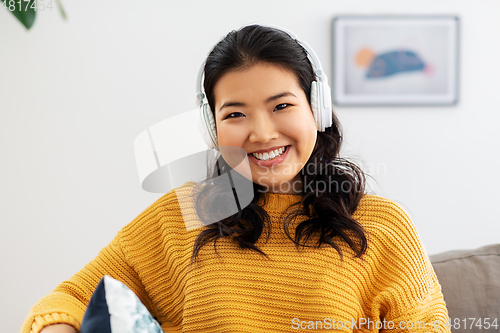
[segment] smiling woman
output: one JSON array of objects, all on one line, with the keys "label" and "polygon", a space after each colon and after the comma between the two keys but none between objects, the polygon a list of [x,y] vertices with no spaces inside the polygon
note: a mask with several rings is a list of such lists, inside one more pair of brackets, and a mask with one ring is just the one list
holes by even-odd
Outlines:
[{"label": "smiling woman", "polygon": [[[447,312],[439,283],[413,224],[402,208],[392,201],[364,192],[365,174],[355,165],[339,156],[342,139],[339,122],[329,105],[324,108],[329,92],[324,75],[308,50],[288,33],[274,28],[252,25],[231,32],[213,47],[205,63],[203,85],[207,100],[200,108],[210,140],[223,155],[208,172],[208,180],[197,194],[195,205],[181,212],[179,201],[183,193],[192,193],[193,185],[188,183],[163,196],[123,229],[98,257],[70,279],[64,282],[32,308],[22,332],[63,332],[59,327],[79,329],[86,307],[100,279],[106,274],[121,281],[136,294],[165,331],[200,332],[287,332],[301,328],[328,329],[345,332],[362,331],[407,332],[404,323],[419,322],[419,328],[412,327],[412,332],[449,332]],[[196,229],[185,228],[199,222],[208,210],[215,212],[226,205],[235,205],[236,188],[229,194],[212,180],[231,171],[232,156],[221,147],[234,147],[246,153],[250,162],[250,175],[239,175],[252,180],[253,198],[247,206],[237,208],[237,213]],[[378,323],[394,323],[383,327]]]},{"label": "smiling woman", "polygon": [[[218,146],[230,146],[244,149],[248,155],[254,190],[252,203],[234,215],[209,226],[198,235],[193,254],[195,259],[202,246],[210,240],[216,242],[219,238],[230,237],[242,248],[248,248],[264,254],[255,244],[259,239],[263,230],[270,232],[269,216],[259,203],[260,199],[267,199],[266,193],[301,195],[301,202],[293,205],[297,208],[284,219],[284,232],[291,242],[300,247],[330,245],[342,256],[336,237],[341,237],[359,258],[366,251],[367,243],[365,230],[352,216],[363,196],[366,177],[359,167],[339,157],[342,138],[339,124],[330,105],[324,111],[317,100],[324,100],[323,96],[318,96],[318,84],[326,85],[326,76],[322,72],[320,64],[313,65],[316,56],[310,53],[286,32],[267,27],[247,26],[236,32],[231,32],[211,50],[205,63],[203,84],[211,115],[214,119]],[[208,186],[200,192],[197,202],[198,215],[222,204],[217,202],[217,198],[226,196],[221,188]],[[223,159],[221,169],[217,168],[208,178],[214,178],[230,169]],[[327,114],[331,125],[326,128],[320,125],[322,120],[321,111]],[[344,185],[345,190],[329,191],[335,183]],[[309,217],[298,225],[290,226],[300,217]],[[329,88],[322,87],[323,93],[329,93]],[[289,231],[296,228],[294,237]],[[231,159],[221,152],[226,161]],[[201,198],[210,198],[208,202]]]},{"label": "smiling woman", "polygon": [[[243,148],[249,155],[252,180],[256,183],[267,188],[269,192],[278,193],[301,193],[302,189],[301,179],[299,172],[309,159],[316,143],[317,137],[317,130],[315,121],[305,93],[301,88],[294,73],[279,66],[270,63],[260,62],[241,71],[230,71],[221,77],[214,88],[215,106],[215,114],[218,142],[220,146],[234,146]],[[272,167],[273,172],[267,171]],[[285,174],[284,169],[289,169]]]}]

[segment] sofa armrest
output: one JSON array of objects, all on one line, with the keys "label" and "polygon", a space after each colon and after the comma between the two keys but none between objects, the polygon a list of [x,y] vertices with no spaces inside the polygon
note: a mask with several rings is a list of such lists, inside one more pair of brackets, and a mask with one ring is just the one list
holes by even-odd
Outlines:
[{"label": "sofa armrest", "polygon": [[[441,286],[451,322],[453,332],[499,332],[500,324],[500,244],[494,244],[471,250],[455,250],[429,256]],[[485,318],[489,318],[490,326],[496,318],[497,327],[492,327],[485,329]],[[482,327],[476,325],[480,319]]]}]

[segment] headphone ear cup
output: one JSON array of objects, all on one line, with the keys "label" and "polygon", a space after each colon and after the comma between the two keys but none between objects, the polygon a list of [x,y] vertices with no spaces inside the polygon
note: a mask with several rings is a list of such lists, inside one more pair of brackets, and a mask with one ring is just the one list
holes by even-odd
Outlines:
[{"label": "headphone ear cup", "polygon": [[211,109],[208,103],[205,103],[202,105],[204,117],[207,130],[210,140],[213,146],[210,148],[216,148],[218,144],[217,145],[217,140],[216,127],[215,120],[212,113]]},{"label": "headphone ear cup", "polygon": [[317,81],[313,81],[311,84],[311,93],[310,97],[311,103],[311,107],[318,131],[322,131],[321,124],[322,117],[321,116],[321,108],[319,104],[320,99],[318,83]]},{"label": "headphone ear cup", "polygon": [[326,128],[332,127],[333,123],[333,108],[331,98],[331,89],[327,83],[323,83],[322,86],[322,97],[324,101],[324,107],[322,107],[322,126],[324,132]]}]

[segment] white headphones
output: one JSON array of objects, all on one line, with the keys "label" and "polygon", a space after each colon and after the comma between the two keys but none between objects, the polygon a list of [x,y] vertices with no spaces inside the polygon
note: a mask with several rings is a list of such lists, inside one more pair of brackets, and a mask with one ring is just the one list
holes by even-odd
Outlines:
[{"label": "white headphones", "polygon": [[[307,43],[299,41],[294,34],[278,27],[270,26],[264,26],[285,32],[301,46],[304,48],[313,67],[315,73],[317,77],[317,81],[313,81],[311,85],[311,107],[318,131],[323,132],[327,128],[332,126],[332,115],[331,90],[328,84],[328,79],[322,68],[321,64],[318,57],[312,49]],[[203,88],[204,70],[204,64],[202,64],[198,76],[197,98],[200,106],[199,109],[198,126],[204,141],[210,149],[218,149],[215,121]],[[244,25],[240,30],[245,27]]]}]

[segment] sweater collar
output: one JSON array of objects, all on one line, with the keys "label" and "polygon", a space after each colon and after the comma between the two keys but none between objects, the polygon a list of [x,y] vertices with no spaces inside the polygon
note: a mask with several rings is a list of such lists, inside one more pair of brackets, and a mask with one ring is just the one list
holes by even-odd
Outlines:
[{"label": "sweater collar", "polygon": [[[302,201],[302,195],[274,193],[269,192],[265,192],[261,193],[261,197],[259,198],[258,205],[262,206],[266,211],[272,211],[283,212],[293,204]],[[295,207],[299,208],[297,205]]]}]

